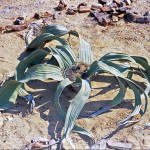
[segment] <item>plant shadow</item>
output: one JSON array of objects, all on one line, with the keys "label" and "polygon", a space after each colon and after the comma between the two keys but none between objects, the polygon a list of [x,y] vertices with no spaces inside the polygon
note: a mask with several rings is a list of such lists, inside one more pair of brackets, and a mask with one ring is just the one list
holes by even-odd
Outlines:
[{"label": "plant shadow", "polygon": [[[55,94],[58,84],[58,82],[44,82],[35,80],[27,83],[27,86],[29,86],[29,90],[31,94],[35,97],[36,106],[35,106],[40,115],[41,119],[42,119],[49,122],[48,130],[48,134],[52,137],[50,138],[56,139],[61,138],[62,130],[64,125],[63,121],[60,120],[56,109],[54,100]],[[105,85],[107,86],[97,87],[93,87],[93,89],[100,90],[97,94],[91,96],[90,98],[92,98],[98,95],[105,94],[110,91],[118,89],[118,86],[116,80],[111,76],[99,76],[94,79],[93,79],[95,83],[99,84],[100,83],[107,83],[111,85]],[[91,102],[86,103],[78,118],[79,119],[81,119],[85,117],[89,112],[93,112],[99,109],[108,104],[111,100],[101,99],[103,100],[99,100]],[[26,101],[22,98],[18,98],[17,100],[17,104],[13,105],[12,109],[7,110],[8,113],[14,114],[21,113],[23,118],[24,117],[29,114],[27,110],[28,110],[28,106]],[[64,90],[60,98],[60,103],[63,109],[64,109],[66,113],[69,106],[69,100],[70,100],[78,93],[69,88],[64,89]],[[132,102],[127,102],[123,101],[122,103],[115,107],[113,108],[115,109],[122,108],[131,109],[132,111],[133,107]],[[82,139],[91,145],[94,142],[89,138],[83,135],[80,135]],[[117,132],[119,131],[118,129]]]}]

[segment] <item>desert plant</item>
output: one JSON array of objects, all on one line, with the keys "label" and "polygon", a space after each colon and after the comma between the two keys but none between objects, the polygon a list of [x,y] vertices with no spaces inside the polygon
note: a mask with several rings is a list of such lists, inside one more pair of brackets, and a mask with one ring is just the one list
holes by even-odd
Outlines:
[{"label": "desert plant", "polygon": [[[16,68],[15,76],[15,80],[10,80],[5,83],[0,89],[0,109],[2,110],[7,109],[16,101],[17,95],[21,96],[27,99],[31,104],[31,112],[34,106],[34,98],[28,93],[26,91],[23,84],[31,80],[42,80],[51,79],[56,80],[60,82],[57,88],[54,100],[58,113],[59,117],[64,121],[64,133],[61,142],[65,137],[69,142],[74,150],[75,147],[72,141],[70,134],[72,130],[78,133],[84,134],[93,138],[93,135],[88,131],[76,125],[75,123],[81,111],[88,99],[91,93],[91,84],[92,76],[97,76],[103,73],[111,74],[117,79],[120,89],[118,93],[110,103],[106,106],[99,110],[91,114],[87,117],[94,117],[103,113],[122,102],[124,98],[127,85],[132,89],[135,97],[135,107],[132,113],[126,118],[117,124],[121,125],[129,123],[136,122],[139,120],[132,120],[132,116],[133,117],[141,112],[142,100],[145,100],[144,110],[142,112],[141,117],[145,113],[147,108],[148,102],[148,96],[150,89],[150,67],[147,60],[143,57],[135,56],[130,56],[126,54],[122,53],[109,53],[105,55],[97,61],[93,61],[92,56],[92,49],[89,43],[85,40],[75,31],[68,31],[66,28],[59,25],[49,25],[43,27],[41,31],[41,35],[37,36],[30,44],[29,39],[31,32],[28,33],[26,39],[27,47],[26,49],[32,52],[24,59],[20,62]],[[62,108],[60,104],[59,99],[63,91],[68,85],[78,86],[80,89],[76,96],[71,100],[70,105],[66,113]],[[69,43],[61,37],[65,35],[68,34],[70,39],[72,35],[79,38],[80,45],[79,48],[79,59],[75,54]],[[144,89],[133,80],[132,77],[135,73],[140,76],[146,80],[146,88]],[[53,42],[53,40],[56,40],[62,44],[54,47],[47,46],[46,42],[47,43]],[[49,55],[52,56],[48,59],[44,58]]]}]

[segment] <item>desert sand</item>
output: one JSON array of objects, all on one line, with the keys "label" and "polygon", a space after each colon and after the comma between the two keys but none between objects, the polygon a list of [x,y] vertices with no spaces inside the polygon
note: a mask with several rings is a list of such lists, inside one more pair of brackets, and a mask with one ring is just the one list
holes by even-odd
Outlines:
[{"label": "desert sand", "polygon": [[[32,81],[27,84],[29,92],[35,97],[36,103],[36,112],[33,116],[27,113],[27,103],[22,98],[18,97],[17,102],[11,109],[1,113],[1,116],[5,119],[2,126],[0,128],[0,147],[3,149],[19,149],[23,147],[33,139],[38,137],[53,138],[60,138],[61,132],[64,124],[58,117],[53,100],[58,83],[50,81],[43,82],[39,81]],[[116,25],[105,27],[101,26],[93,17],[88,16],[90,13],[78,14],[71,16],[62,12],[57,20],[49,19],[47,23],[55,23],[63,25],[70,29],[75,29],[92,45],[93,51],[94,59],[98,59],[108,52],[122,52],[130,55],[143,56],[150,62],[150,24],[125,23],[124,20],[120,20]],[[83,115],[96,110],[105,105],[117,94],[116,80],[114,78],[101,75],[95,79],[92,83],[93,88],[92,95],[88,102],[85,106],[77,122],[77,124],[92,132],[93,132],[96,141],[108,135],[117,128],[116,122],[119,120],[124,119],[132,110],[134,106],[133,93],[128,89],[124,100],[120,105],[101,115],[95,118],[82,118]],[[0,26],[11,25],[15,18],[23,12],[27,16],[26,21],[33,17],[34,13],[39,12],[55,12],[55,8],[58,4],[59,0],[36,0],[32,1],[26,0],[1,0],[0,9]],[[23,58],[30,53],[25,51],[25,42],[21,37],[25,35],[28,30],[25,30],[17,32],[7,32],[0,35],[0,81],[4,74],[14,71],[16,66]],[[112,136],[111,140],[132,143],[133,145],[133,149],[150,149],[150,130],[148,129],[143,130],[134,128],[134,125],[123,129]],[[150,10],[150,4],[149,0],[138,0],[133,2],[131,6],[133,11],[136,11],[139,15],[143,15],[146,11]],[[93,144],[91,139],[84,136],[81,136],[72,132],[72,136],[77,149],[83,149],[88,148],[89,145]],[[140,126],[149,122],[150,120],[150,103],[147,112],[140,122],[136,124]],[[68,103],[70,96],[69,94],[63,94],[62,101],[64,108],[67,109]],[[79,0],[74,1],[70,0],[66,0],[68,5],[77,7],[81,1]],[[75,37],[71,42],[77,52],[77,40]],[[97,3],[97,1],[83,0],[89,4]],[[65,141],[63,147],[66,149],[71,148]],[[139,80],[138,77],[135,79]]]}]

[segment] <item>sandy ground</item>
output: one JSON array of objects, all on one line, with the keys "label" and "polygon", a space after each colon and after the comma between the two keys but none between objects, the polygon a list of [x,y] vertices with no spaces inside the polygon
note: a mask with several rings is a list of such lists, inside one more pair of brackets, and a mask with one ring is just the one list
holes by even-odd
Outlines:
[{"label": "sandy ground", "polygon": [[[36,115],[31,115],[27,113],[27,105],[22,98],[17,98],[17,104],[13,106],[10,110],[2,113],[1,116],[5,119],[4,123],[0,128],[0,147],[4,149],[14,149],[21,148],[33,139],[38,137],[53,138],[58,138],[60,137],[63,124],[59,119],[53,102],[56,89],[58,82],[46,82],[34,81],[28,83],[28,90],[32,93],[36,100]],[[59,23],[71,29],[75,29],[92,44],[94,57],[96,60],[109,52],[123,52],[132,55],[143,56],[150,60],[150,25],[148,24],[125,23],[124,20],[119,21],[115,26],[103,27],[96,22],[93,17],[88,16],[88,13],[84,14],[77,14],[73,16],[69,16],[62,12],[59,18],[55,21],[50,18],[49,22],[54,23]],[[95,139],[98,140],[109,134],[117,128],[116,122],[126,117],[130,113],[133,108],[133,93],[128,89],[125,99],[121,104],[110,111],[95,118],[89,119],[82,118],[83,115],[98,109],[103,106],[115,96],[118,90],[116,86],[116,81],[111,77],[98,76],[92,83],[93,87],[95,88],[90,99],[83,110],[77,122],[77,124],[91,131],[95,135]],[[23,12],[27,15],[27,19],[33,17],[35,12],[54,12],[59,0],[36,0],[32,1],[26,0],[1,0],[0,11],[0,26],[12,24],[14,18]],[[27,31],[25,30],[20,32],[5,33],[0,35],[0,79],[2,79],[3,74],[8,73],[15,70],[16,65],[28,54],[25,51],[25,41],[20,37],[20,33],[24,35]],[[148,129],[143,130],[135,129],[131,126],[121,130],[113,135],[112,139],[118,141],[133,143],[133,149],[150,149],[150,130]],[[143,15],[145,11],[150,10],[150,4],[149,0],[138,0],[132,4],[132,10],[137,12],[139,15]],[[73,140],[78,149],[85,149],[87,146],[92,144],[92,139],[72,133]],[[150,104],[146,114],[138,124],[138,125],[142,125],[150,121]],[[67,109],[68,104],[65,100],[70,98],[69,94],[62,96],[63,104]],[[77,6],[81,1],[78,0],[74,1],[65,1],[70,5]],[[76,48],[77,39],[72,39],[73,46]],[[64,148],[69,148],[68,144],[64,142]],[[90,0],[85,0],[85,2],[91,4]],[[96,0],[91,3],[97,2]]]}]

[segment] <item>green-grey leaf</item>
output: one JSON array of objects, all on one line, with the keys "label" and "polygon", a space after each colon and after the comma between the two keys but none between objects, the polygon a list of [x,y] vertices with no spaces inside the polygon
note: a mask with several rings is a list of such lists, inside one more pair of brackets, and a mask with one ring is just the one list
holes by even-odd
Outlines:
[{"label": "green-grey leaf", "polygon": [[34,50],[42,47],[43,43],[49,42],[50,41],[55,40],[59,41],[62,45],[68,45],[68,43],[63,39],[56,35],[53,35],[49,33],[44,33],[34,39],[29,45],[28,44],[27,50]]},{"label": "green-grey leaf", "polygon": [[56,66],[48,64],[37,64],[39,65],[34,65],[34,66],[28,69],[25,75],[24,79],[18,81],[25,83],[23,82],[27,82],[31,80],[42,80],[42,81],[47,79],[50,78],[58,81],[62,81],[64,78],[62,72],[60,68]]},{"label": "green-grey leaf", "polygon": [[134,59],[128,55],[123,53],[109,53],[105,55],[99,60],[102,61],[111,61],[109,60],[113,61],[117,61],[120,60],[118,61],[122,60],[126,60],[136,63]]},{"label": "green-grey leaf", "polygon": [[9,108],[11,105],[15,103],[17,96],[18,93],[21,86],[21,83],[18,82],[13,80],[9,80],[11,81],[8,81],[5,83],[3,85],[0,89],[0,110],[4,110]]},{"label": "green-grey leaf", "polygon": [[30,67],[30,65],[34,62],[38,60],[43,60],[48,54],[48,52],[44,50],[40,49],[36,49],[38,50],[34,51],[28,56],[17,65],[16,70],[15,76],[16,80],[20,80],[24,78],[25,72],[28,67]]},{"label": "green-grey leaf", "polygon": [[70,132],[71,132],[75,124],[75,122],[79,115],[86,102],[89,97],[91,93],[91,89],[89,83],[85,80],[80,79],[82,83],[80,91],[78,93],[73,100],[72,100],[70,105],[68,109],[65,121],[65,128],[64,133],[65,137],[69,137],[70,136]]},{"label": "green-grey leaf", "polygon": [[90,44],[85,40],[83,39],[81,35],[77,34],[79,33],[75,31],[70,31],[69,34],[72,35],[73,35],[79,38],[80,43],[79,50],[79,61],[87,64],[92,64],[93,60],[92,52],[92,48]]},{"label": "green-grey leaf", "polygon": [[52,33],[50,34],[61,36],[67,34],[69,32],[67,28],[58,24],[54,24],[52,25],[44,26],[41,31],[41,33]]},{"label": "green-grey leaf", "polygon": [[[65,122],[66,114],[66,113],[62,108],[60,104],[59,99],[65,87],[67,87],[67,86],[72,84],[73,82],[71,81],[67,78],[62,81],[60,83],[57,88],[57,90],[55,94],[55,102],[56,108],[58,112],[58,114],[61,120]],[[76,124],[73,129],[75,132],[87,135],[88,136],[93,138],[93,136],[90,132],[85,130],[85,129],[82,128],[77,126]]]}]

